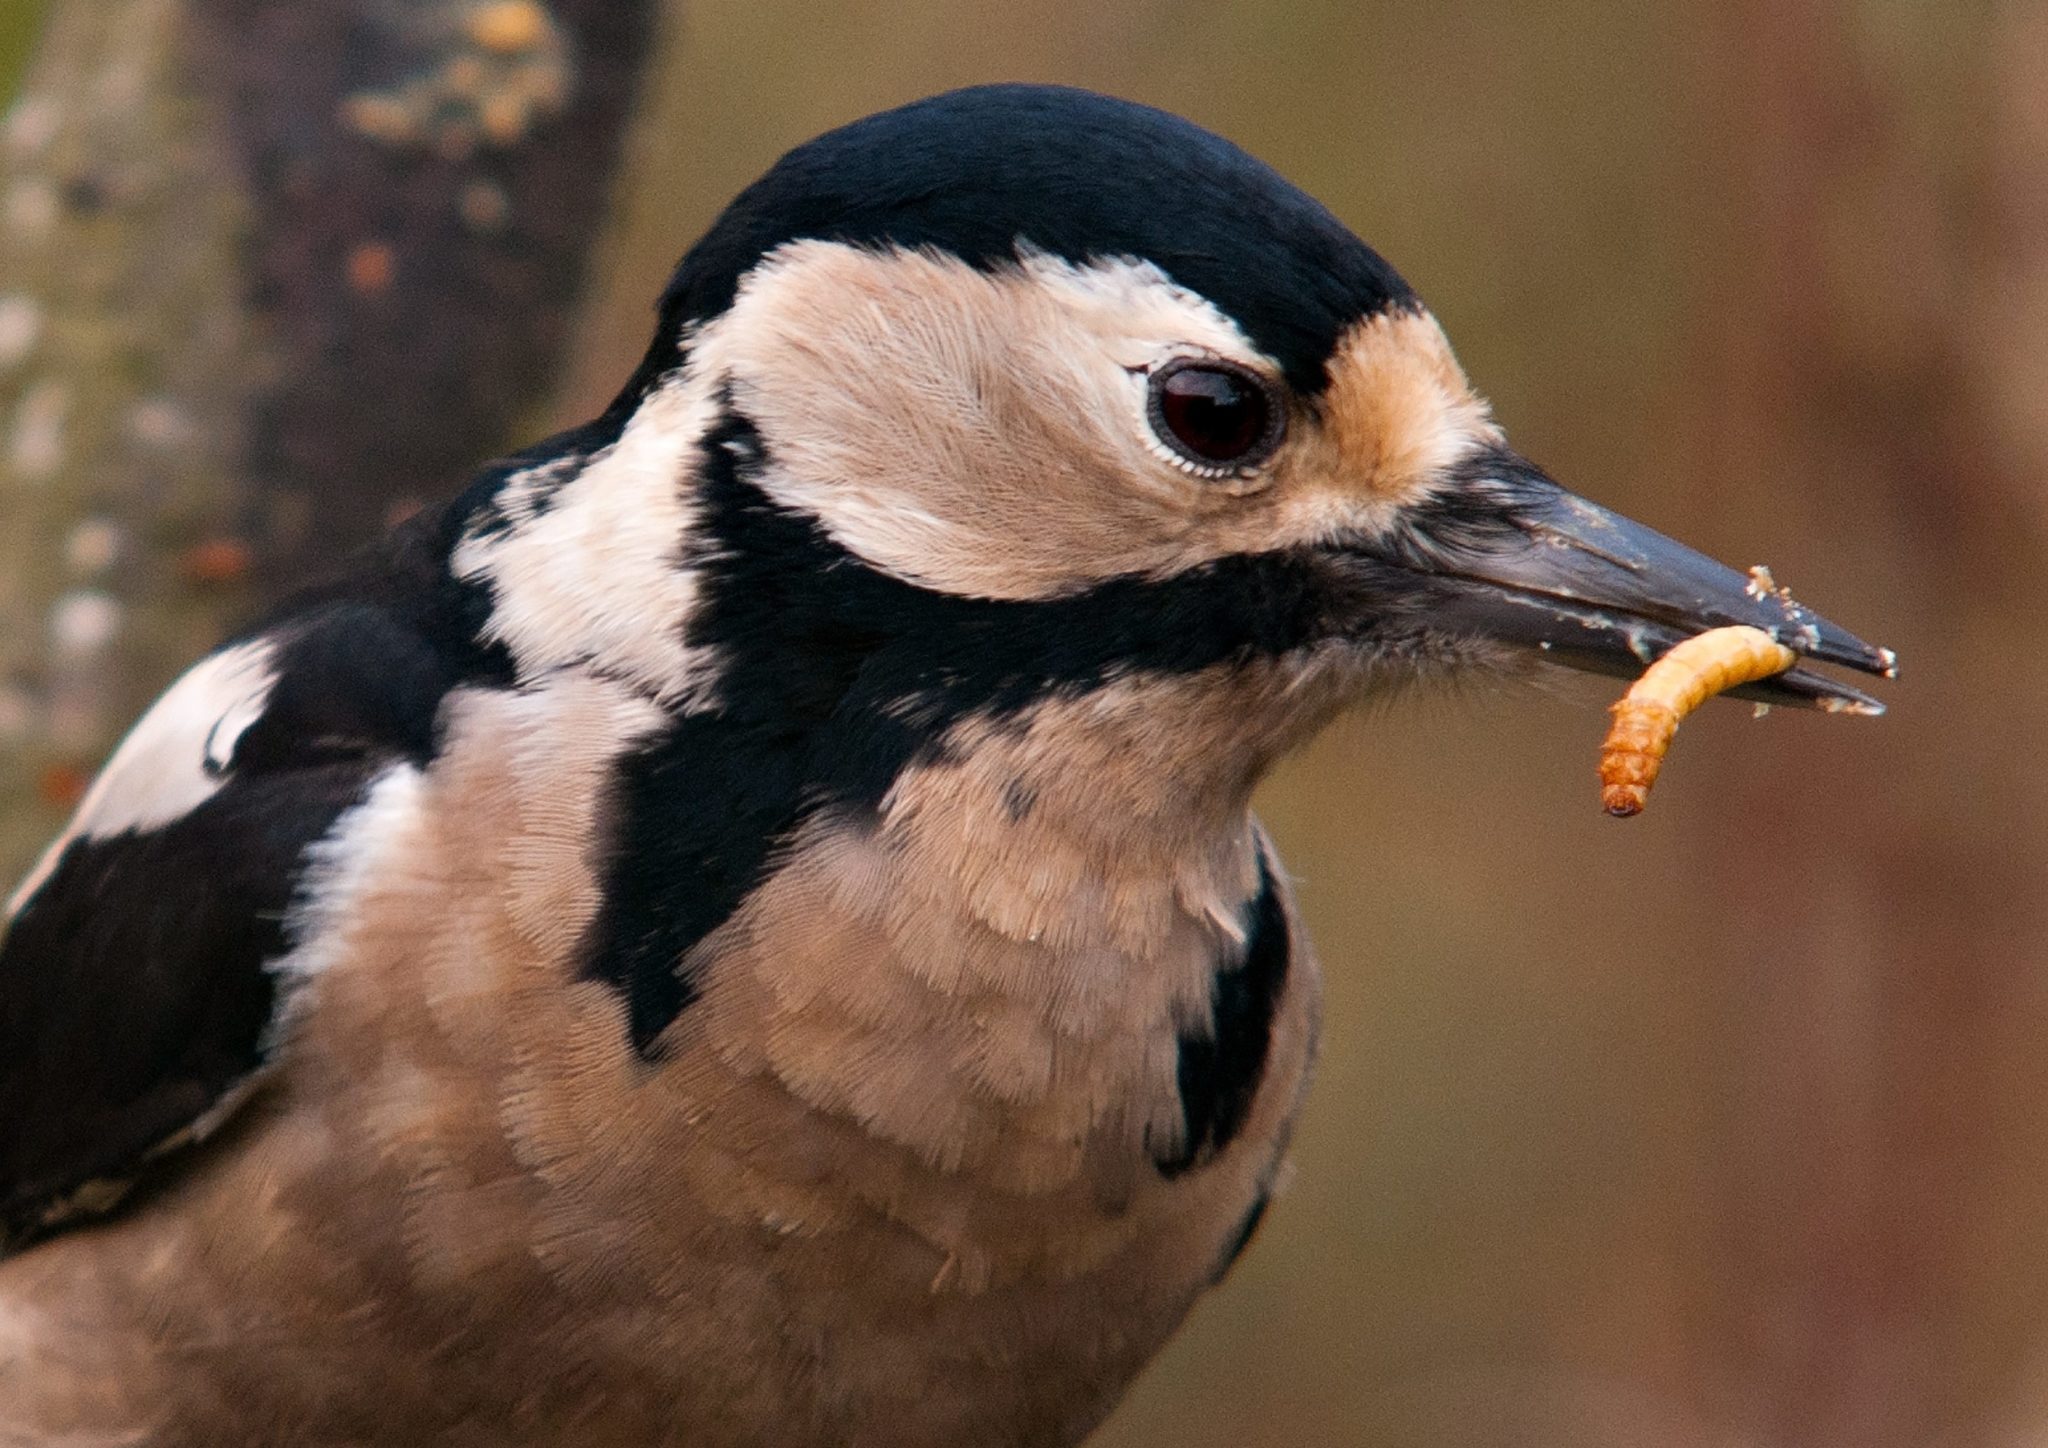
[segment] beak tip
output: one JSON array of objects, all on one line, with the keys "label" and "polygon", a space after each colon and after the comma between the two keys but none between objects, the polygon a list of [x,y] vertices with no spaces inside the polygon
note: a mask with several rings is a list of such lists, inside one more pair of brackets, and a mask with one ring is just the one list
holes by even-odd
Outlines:
[{"label": "beak tip", "polygon": [[1766,630],[1802,657],[1838,665],[1890,680],[1898,677],[1898,655],[1894,650],[1869,644],[1793,599],[1782,590],[1775,596],[1787,615],[1785,625]]}]

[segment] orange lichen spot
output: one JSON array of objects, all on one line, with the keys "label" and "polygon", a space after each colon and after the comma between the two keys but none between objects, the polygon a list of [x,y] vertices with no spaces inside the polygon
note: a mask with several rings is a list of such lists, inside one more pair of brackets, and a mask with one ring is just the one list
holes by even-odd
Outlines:
[{"label": "orange lichen spot", "polygon": [[374,93],[365,93],[348,97],[338,106],[342,123],[352,130],[370,139],[392,145],[406,145],[417,141],[421,133],[420,121],[412,109],[399,97]]},{"label": "orange lichen spot", "polygon": [[250,575],[253,567],[253,553],[248,544],[239,539],[224,536],[204,540],[185,550],[179,559],[180,573],[190,582],[211,585],[231,584],[242,581]]},{"label": "orange lichen spot", "polygon": [[358,294],[368,296],[378,295],[388,290],[394,281],[396,272],[396,257],[392,247],[384,242],[367,242],[358,245],[349,252],[345,265],[348,284]]},{"label": "orange lichen spot", "polygon": [[74,764],[61,762],[47,765],[41,771],[37,780],[37,793],[44,803],[55,808],[68,810],[75,807],[83,797],[91,782],[92,774]]},{"label": "orange lichen spot", "polygon": [[533,49],[545,40],[549,32],[549,20],[541,5],[534,0],[494,0],[480,6],[467,16],[466,29],[470,40],[481,49],[496,54],[513,54]]},{"label": "orange lichen spot", "polygon": [[471,53],[451,58],[442,68],[438,76],[444,99],[473,102],[487,91],[492,79],[492,66],[482,57]]},{"label": "orange lichen spot", "polygon": [[458,197],[458,212],[465,225],[473,232],[488,234],[502,230],[509,220],[511,213],[511,198],[501,186],[485,180],[472,180],[464,186]]},{"label": "orange lichen spot", "polygon": [[477,119],[486,138],[496,145],[509,146],[517,142],[526,134],[533,109],[524,97],[508,92],[501,92],[484,97],[477,106]]},{"label": "orange lichen spot", "polygon": [[1600,769],[1603,808],[1611,815],[1628,818],[1642,811],[1680,722],[1710,697],[1740,685],[1784,672],[1796,663],[1796,654],[1761,630],[1742,626],[1712,629],[1676,645],[1645,672],[1613,708],[1614,721],[1602,746]]}]

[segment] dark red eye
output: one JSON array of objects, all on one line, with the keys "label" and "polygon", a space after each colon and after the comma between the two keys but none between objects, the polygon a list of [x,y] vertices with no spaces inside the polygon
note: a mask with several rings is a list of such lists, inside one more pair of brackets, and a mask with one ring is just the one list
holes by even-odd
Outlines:
[{"label": "dark red eye", "polygon": [[1221,362],[1187,360],[1171,363],[1153,374],[1151,417],[1156,432],[1174,449],[1202,468],[1234,471],[1264,459],[1279,442],[1281,412],[1264,380],[1245,369]]}]

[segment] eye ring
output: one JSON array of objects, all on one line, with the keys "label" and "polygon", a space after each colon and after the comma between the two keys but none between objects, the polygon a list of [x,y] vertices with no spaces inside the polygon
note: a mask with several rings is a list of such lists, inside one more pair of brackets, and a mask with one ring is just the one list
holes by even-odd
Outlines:
[{"label": "eye ring", "polygon": [[1147,411],[1150,428],[1178,466],[1200,477],[1216,479],[1245,476],[1272,456],[1285,436],[1287,408],[1276,386],[1254,370],[1226,359],[1199,356],[1175,358],[1149,372]]}]

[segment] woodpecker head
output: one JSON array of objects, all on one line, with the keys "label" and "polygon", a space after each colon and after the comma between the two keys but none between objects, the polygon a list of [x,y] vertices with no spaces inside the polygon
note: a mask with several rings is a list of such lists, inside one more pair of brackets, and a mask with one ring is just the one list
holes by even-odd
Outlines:
[{"label": "woodpecker head", "polygon": [[[843,735],[830,760],[807,759],[813,793],[878,793],[902,758],[972,728],[1002,729],[1049,709],[1081,710],[1175,775],[1245,787],[1270,758],[1366,689],[1422,673],[1525,656],[1624,675],[1707,626],[1753,623],[1808,657],[1878,673],[1885,656],[1783,596],[1563,489],[1511,450],[1426,309],[1394,270],[1315,201],[1237,147],[1165,112],[1077,91],[1002,85],[953,93],[864,120],[796,149],[741,195],[683,262],[663,300],[653,349],[605,418],[500,481],[458,553],[459,570],[494,589],[494,630],[524,667],[596,655],[658,696],[788,732],[829,722]],[[1857,692],[1801,668],[1746,691],[1770,702],[1865,706]]]}]

